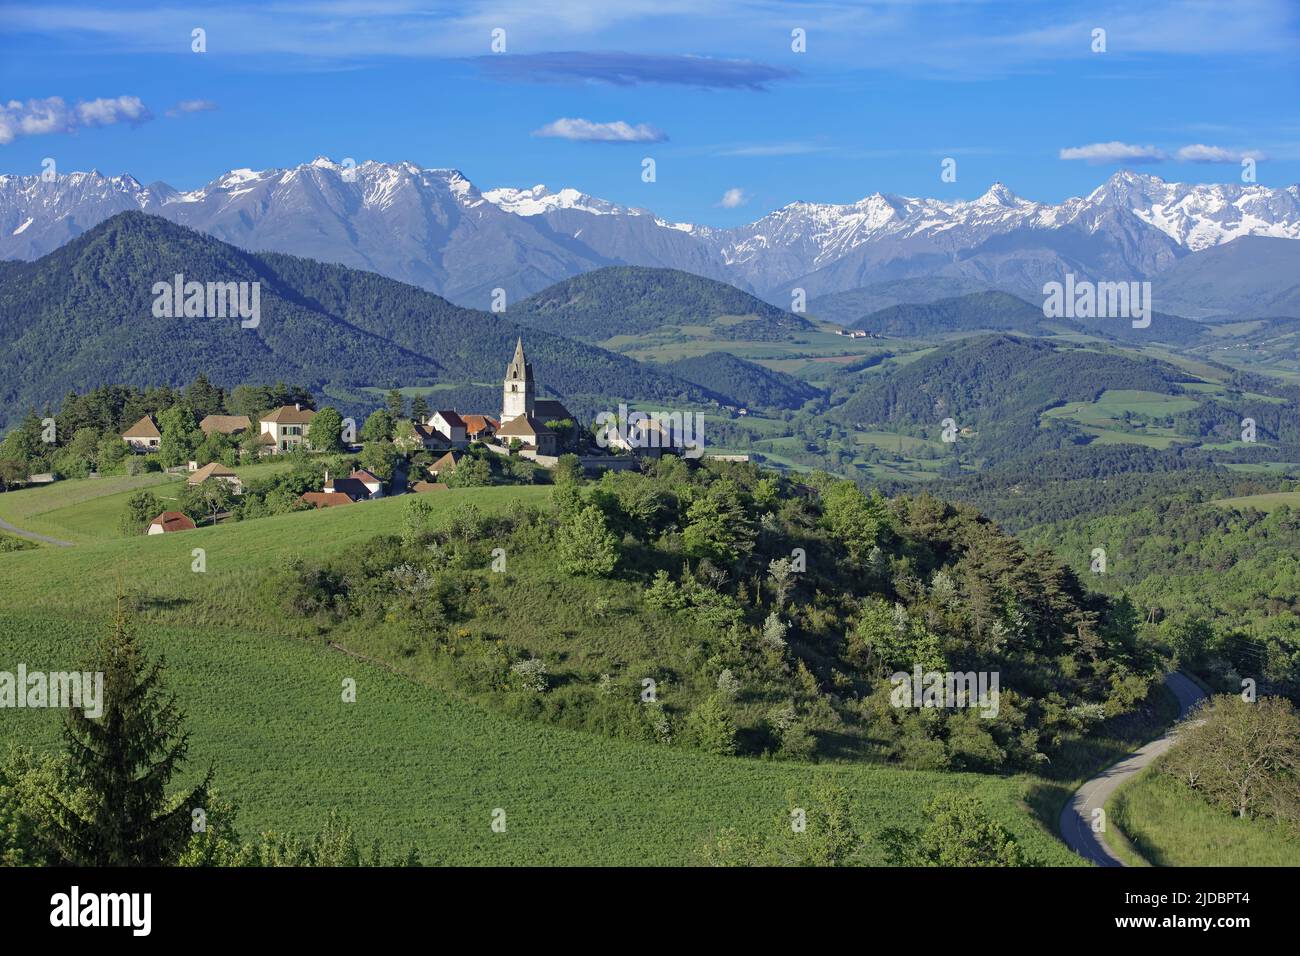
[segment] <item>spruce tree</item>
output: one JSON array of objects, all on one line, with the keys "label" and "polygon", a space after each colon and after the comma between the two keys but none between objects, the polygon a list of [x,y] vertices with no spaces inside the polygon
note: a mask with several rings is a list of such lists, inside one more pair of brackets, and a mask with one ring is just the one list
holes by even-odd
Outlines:
[{"label": "spruce tree", "polygon": [[174,866],[190,837],[192,809],[205,806],[212,771],[196,787],[182,796],[167,797],[167,785],[187,756],[189,736],[182,728],[184,718],[173,697],[162,690],[163,662],[149,662],[136,640],[122,595],[119,591],[111,630],[100,642],[89,670],[103,673],[102,714],[96,718],[87,717],[83,709],[70,709],[64,731],[71,764],[68,783],[76,799],[52,793],[53,819],[50,836],[56,850],[69,864],[89,866]]}]

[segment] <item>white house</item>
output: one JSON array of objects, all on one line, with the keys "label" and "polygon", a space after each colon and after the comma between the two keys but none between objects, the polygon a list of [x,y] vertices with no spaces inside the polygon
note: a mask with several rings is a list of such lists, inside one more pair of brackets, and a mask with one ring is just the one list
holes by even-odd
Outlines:
[{"label": "white house", "polygon": [[260,417],[260,434],[266,437],[263,441],[273,453],[289,451],[305,444],[307,429],[317,413],[312,410],[297,404],[282,406]]},{"label": "white house", "polygon": [[155,420],[152,415],[146,415],[125,431],[121,436],[134,451],[141,452],[157,451],[160,445],[161,433]]},{"label": "white house", "polygon": [[187,484],[191,486],[196,486],[209,479],[214,479],[226,483],[234,494],[242,495],[242,482],[235,472],[218,462],[212,462],[192,472],[188,479]]},{"label": "white house", "polygon": [[456,447],[464,447],[468,442],[466,424],[459,414],[453,410],[436,410],[428,419],[427,426],[436,433],[443,441]]}]

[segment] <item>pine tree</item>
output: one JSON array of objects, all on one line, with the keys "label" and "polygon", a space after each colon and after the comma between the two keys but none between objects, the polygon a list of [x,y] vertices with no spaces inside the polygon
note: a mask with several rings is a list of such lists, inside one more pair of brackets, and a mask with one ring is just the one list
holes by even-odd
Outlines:
[{"label": "pine tree", "polygon": [[89,670],[103,674],[102,714],[97,718],[88,717],[82,709],[70,709],[64,734],[71,763],[69,783],[78,796],[75,801],[62,794],[51,794],[54,816],[50,837],[57,851],[69,864],[87,866],[174,866],[190,837],[191,811],[205,805],[212,771],[191,792],[168,798],[166,786],[187,756],[189,739],[174,697],[162,692],[163,662],[149,663],[136,641],[122,595],[119,591],[111,632],[101,641]]}]

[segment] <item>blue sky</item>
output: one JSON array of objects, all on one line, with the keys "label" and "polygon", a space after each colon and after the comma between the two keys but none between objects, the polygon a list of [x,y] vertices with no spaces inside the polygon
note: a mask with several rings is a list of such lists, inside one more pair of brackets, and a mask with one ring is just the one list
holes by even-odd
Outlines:
[{"label": "blue sky", "polygon": [[[0,21],[0,172],[37,174],[46,156],[62,171],[93,168],[192,189],[230,168],[289,166],[324,155],[458,168],[479,186],[568,186],[677,220],[732,226],[793,200],[851,202],[875,191],[972,199],[998,179],[1026,198],[1051,201],[1086,193],[1118,168],[1134,168],[1177,181],[1239,181],[1241,156],[1256,156],[1259,183],[1276,186],[1300,182],[1300,4],[1291,0],[1151,0],[1141,3],[820,2],[776,3],[754,0],[568,0],[430,4],[400,0],[237,3],[5,2]],[[656,159],[657,182],[641,182],[641,160]],[[944,157],[957,159],[956,183],[939,178]],[[207,52],[191,53],[192,29],[206,30]],[[806,30],[806,52],[791,50],[795,28]],[[490,50],[496,29],[505,30],[505,54]],[[1105,29],[1105,52],[1092,52],[1097,28]]]}]

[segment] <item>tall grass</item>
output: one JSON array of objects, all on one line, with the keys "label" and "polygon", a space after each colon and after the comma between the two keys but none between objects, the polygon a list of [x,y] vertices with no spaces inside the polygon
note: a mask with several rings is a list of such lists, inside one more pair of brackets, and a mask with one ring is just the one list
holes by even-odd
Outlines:
[{"label": "tall grass", "polygon": [[1144,771],[1107,802],[1107,816],[1147,861],[1156,866],[1300,866],[1300,835],[1268,820],[1241,819],[1211,806],[1201,796],[1181,782],[1159,772],[1158,763]]}]

